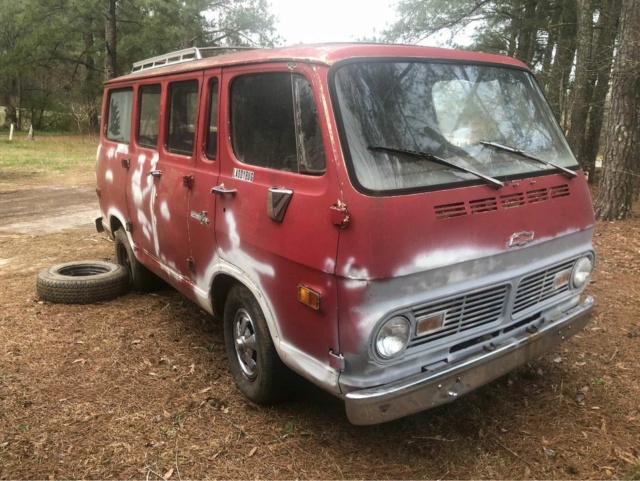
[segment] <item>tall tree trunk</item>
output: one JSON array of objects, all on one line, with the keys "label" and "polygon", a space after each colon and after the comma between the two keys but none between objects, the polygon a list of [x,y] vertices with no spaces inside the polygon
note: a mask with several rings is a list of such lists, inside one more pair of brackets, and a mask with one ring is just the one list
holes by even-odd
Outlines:
[{"label": "tall tree trunk", "polygon": [[535,35],[537,33],[536,16],[536,10],[537,0],[524,0],[524,17],[522,21],[522,27],[518,35],[519,39],[518,46],[516,52],[516,58],[530,65],[533,59],[533,51]]},{"label": "tall tree trunk", "polygon": [[621,15],[621,30],[619,46],[614,67],[613,76],[611,111],[607,131],[606,145],[603,162],[603,173],[600,183],[599,193],[595,206],[596,217],[601,220],[620,220],[629,217],[632,211],[634,174],[638,169],[638,160],[636,156],[638,152],[637,142],[640,141],[638,118],[640,106],[640,0],[624,0]]},{"label": "tall tree trunk", "polygon": [[590,103],[590,109],[585,141],[582,154],[583,162],[590,183],[595,182],[595,164],[600,145],[600,140],[607,94],[609,92],[611,71],[613,61],[615,42],[618,31],[621,4],[621,0],[607,0],[602,6],[596,28],[594,46],[594,65],[597,71],[595,88]]},{"label": "tall tree trunk", "polygon": [[517,31],[514,25],[512,23],[510,34],[508,45],[507,54],[510,58],[515,56],[517,40]]},{"label": "tall tree trunk", "polygon": [[97,109],[95,108],[96,101],[94,93],[95,73],[96,73],[94,57],[94,38],[92,29],[93,23],[91,19],[88,19],[85,28],[85,32],[83,33],[85,48],[85,101],[88,107],[88,121],[91,132],[96,133],[99,131],[99,121]]},{"label": "tall tree trunk", "polygon": [[575,55],[576,49],[576,27],[577,23],[576,10],[576,0],[564,0],[562,4],[562,10],[561,19],[562,25],[558,36],[556,52],[550,74],[550,79],[547,91],[547,95],[553,110],[558,120],[561,121],[565,110],[565,101],[569,78]]},{"label": "tall tree trunk", "polygon": [[541,70],[538,76],[545,91],[548,91],[553,59],[559,34],[560,27],[558,24],[560,20],[561,10],[560,8],[552,8],[552,10],[547,27],[547,41],[543,53]]},{"label": "tall tree trunk", "polygon": [[108,10],[105,13],[105,43],[106,47],[105,64],[105,80],[111,79],[117,76],[117,53],[116,49],[117,45],[116,14],[116,8],[117,0],[109,0]]},{"label": "tall tree trunk", "polygon": [[582,157],[588,113],[592,92],[592,57],[594,0],[578,0],[578,43],[570,122],[570,127],[568,135],[568,139],[583,168],[585,168]]}]

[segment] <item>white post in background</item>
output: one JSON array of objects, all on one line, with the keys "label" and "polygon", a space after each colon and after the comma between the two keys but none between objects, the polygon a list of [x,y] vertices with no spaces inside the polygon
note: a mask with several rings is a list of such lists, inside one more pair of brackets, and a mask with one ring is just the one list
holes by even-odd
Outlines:
[{"label": "white post in background", "polygon": [[34,133],[33,126],[31,123],[30,128],[28,134],[28,140],[34,140]]},{"label": "white post in background", "polygon": [[9,140],[10,141],[12,141],[14,129],[14,123],[11,123],[10,127]]}]

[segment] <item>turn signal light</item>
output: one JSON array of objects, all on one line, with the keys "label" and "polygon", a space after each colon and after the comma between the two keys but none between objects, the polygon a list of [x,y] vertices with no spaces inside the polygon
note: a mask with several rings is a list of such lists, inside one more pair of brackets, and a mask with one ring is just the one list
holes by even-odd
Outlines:
[{"label": "turn signal light", "polygon": [[416,336],[420,337],[429,333],[430,332],[440,328],[444,325],[446,311],[436,313],[417,319],[416,328]]},{"label": "turn signal light", "polygon": [[298,300],[302,303],[310,307],[315,310],[320,310],[320,299],[321,297],[319,293],[303,285],[298,285]]}]

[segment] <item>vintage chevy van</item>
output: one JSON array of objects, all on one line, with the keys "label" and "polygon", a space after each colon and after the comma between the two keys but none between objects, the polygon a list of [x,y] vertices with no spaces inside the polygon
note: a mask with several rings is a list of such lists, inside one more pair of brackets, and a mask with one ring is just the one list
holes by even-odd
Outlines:
[{"label": "vintage chevy van", "polygon": [[286,394],[289,368],[345,401],[348,419],[355,424],[380,423],[452,401],[546,352],[584,328],[595,300],[583,294],[595,261],[592,245],[594,218],[586,181],[534,77],[523,63],[501,56],[416,46],[336,44],[242,51],[203,59],[199,49],[183,50],[134,64],[133,73],[107,82],[103,103],[101,143],[97,153],[97,189],[102,215],[96,226],[114,237],[118,262],[128,267],[134,289],[145,290],[157,275],[223,321],[230,369],[239,388],[255,403],[271,403]]}]

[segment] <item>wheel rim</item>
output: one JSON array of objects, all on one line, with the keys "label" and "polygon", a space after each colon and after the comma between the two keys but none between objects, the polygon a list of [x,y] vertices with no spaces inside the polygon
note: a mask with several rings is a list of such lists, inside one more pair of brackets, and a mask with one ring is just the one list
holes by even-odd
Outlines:
[{"label": "wheel rim", "polygon": [[241,308],[235,314],[233,326],[235,352],[244,376],[251,380],[255,379],[257,375],[257,348],[255,328],[254,322],[249,314],[246,310]]}]

